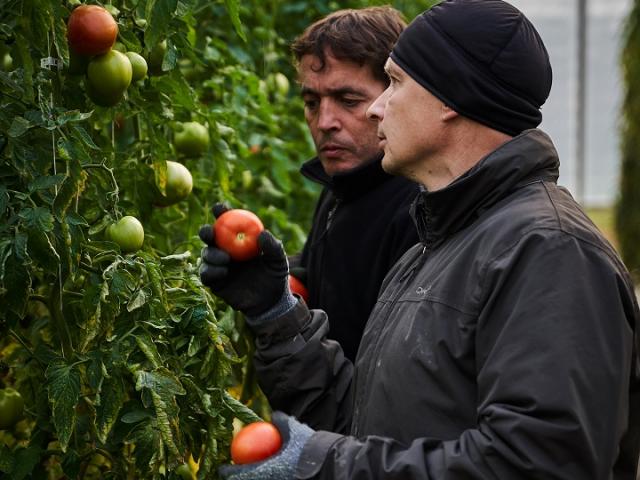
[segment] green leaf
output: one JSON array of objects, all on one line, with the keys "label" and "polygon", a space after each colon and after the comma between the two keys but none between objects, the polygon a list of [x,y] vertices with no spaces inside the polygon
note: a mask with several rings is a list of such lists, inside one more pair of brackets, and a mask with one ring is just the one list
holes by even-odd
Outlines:
[{"label": "green leaf", "polygon": [[246,42],[247,40],[240,18],[239,13],[239,4],[238,0],[225,0],[225,4],[235,30],[240,37]]},{"label": "green leaf", "polygon": [[157,392],[152,390],[151,395],[156,414],[157,425],[164,443],[172,454],[177,457],[181,455],[175,443],[173,433],[171,429],[171,424],[170,417],[167,411],[167,404]]},{"label": "green leaf", "polygon": [[169,30],[169,25],[172,19],[177,6],[177,0],[153,0],[148,2],[146,12],[146,16],[148,20],[147,27],[144,34],[145,44],[149,46],[154,46],[159,43],[167,34]]},{"label": "green leaf", "polygon": [[145,305],[147,301],[148,296],[145,290],[141,288],[137,292],[133,298],[129,301],[126,308],[129,313]]},{"label": "green leaf", "polygon": [[28,300],[31,283],[31,277],[29,271],[23,263],[17,257],[14,250],[14,253],[8,257],[5,263],[4,270],[3,282],[6,292],[2,301],[7,309],[22,317],[24,314]]},{"label": "green leaf", "polygon": [[11,138],[17,138],[21,136],[27,132],[32,125],[29,121],[22,117],[15,117],[7,133]]},{"label": "green leaf", "polygon": [[0,445],[0,472],[9,473],[14,469],[15,459],[13,454],[6,445]]},{"label": "green leaf", "polygon": [[[148,333],[144,332],[140,334],[135,336],[136,343],[144,354],[146,358],[150,361],[154,369],[161,367],[163,363],[160,355],[151,337]],[[155,388],[155,384],[153,387],[148,384],[145,384],[145,387],[150,388]],[[152,372],[150,375],[154,375]],[[149,379],[152,381],[154,379]]]},{"label": "green leaf", "polygon": [[37,445],[32,445],[26,448],[19,448],[14,452],[15,458],[14,468],[11,473],[11,480],[22,480],[31,476],[35,466],[40,462],[42,451]]},{"label": "green leaf", "polygon": [[29,185],[29,191],[32,192],[39,190],[46,190],[58,185],[65,179],[65,176],[58,174],[59,175],[42,176],[36,177]]},{"label": "green leaf", "polygon": [[232,412],[234,416],[244,423],[250,423],[262,420],[255,412],[245,405],[236,399],[230,394],[225,390],[221,390],[222,394],[222,400],[227,408]]},{"label": "green leaf", "polygon": [[79,399],[80,391],[80,374],[77,367],[73,365],[67,365],[63,359],[56,359],[47,368],[45,374],[48,385],[48,397],[51,404],[53,416],[53,421],[58,437],[61,449],[66,452],[68,443],[75,428],[76,418],[76,407]]},{"label": "green leaf", "polygon": [[136,390],[140,391],[145,388],[158,393],[167,398],[171,398],[175,395],[183,395],[186,393],[179,380],[175,375],[164,367],[161,367],[151,372],[140,370],[136,372]]},{"label": "green leaf", "polygon": [[37,228],[32,228],[28,230],[28,248],[29,256],[38,264],[43,267],[49,272],[57,272],[61,260],[60,256],[51,242],[49,235],[51,235]]},{"label": "green leaf", "polygon": [[120,410],[126,397],[122,377],[118,375],[113,375],[102,383],[102,387],[96,400],[96,426],[98,439],[105,444],[110,432],[117,419]]},{"label": "green leaf", "polygon": [[72,123],[84,121],[92,116],[92,112],[84,113],[77,110],[68,111],[64,112],[57,117],[55,122],[57,126],[62,126],[68,123],[72,122]]},{"label": "green leaf", "polygon": [[49,232],[53,230],[54,219],[49,210],[43,207],[39,207],[35,208],[25,208],[18,214],[25,222],[26,228],[40,230],[45,232]]}]

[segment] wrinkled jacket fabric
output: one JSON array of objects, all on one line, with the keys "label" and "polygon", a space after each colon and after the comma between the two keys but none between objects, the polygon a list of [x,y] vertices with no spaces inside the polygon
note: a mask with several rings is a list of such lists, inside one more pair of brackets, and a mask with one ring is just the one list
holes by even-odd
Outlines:
[{"label": "wrinkled jacket fabric", "polygon": [[640,440],[640,367],[638,363],[638,307],[630,278],[615,252],[567,192],[556,184],[559,163],[552,142],[539,130],[529,130],[500,147],[443,190],[421,194],[413,208],[422,243],[410,249],[388,274],[369,320],[354,368],[343,356],[337,344],[326,339],[327,318],[323,311],[309,311],[303,304],[258,330],[256,360],[260,382],[272,405],[320,429],[307,443],[298,466],[297,478],[340,479],[493,479],[634,480]]},{"label": "wrinkled jacket fabric", "polygon": [[366,322],[378,296],[380,286],[387,272],[408,249],[419,242],[418,236],[409,211],[412,202],[420,190],[418,185],[402,177],[395,177],[383,172],[380,158],[348,172],[331,177],[327,176],[318,158],[305,163],[301,170],[303,175],[324,187],[316,206],[312,226],[300,258],[291,262],[297,266],[302,266],[307,270],[306,285],[309,292],[308,307],[321,309],[328,313],[330,326],[329,337],[340,343],[347,358],[354,360]]}]

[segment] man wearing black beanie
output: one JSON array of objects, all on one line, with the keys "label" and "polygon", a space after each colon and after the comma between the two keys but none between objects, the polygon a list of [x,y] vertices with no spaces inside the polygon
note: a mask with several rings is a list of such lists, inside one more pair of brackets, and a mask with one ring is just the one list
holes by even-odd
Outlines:
[{"label": "man wearing black beanie", "polygon": [[[411,208],[421,242],[407,252],[388,273],[367,324],[354,366],[341,355],[339,345],[326,339],[327,314],[296,302],[286,295],[250,325],[256,335],[256,366],[263,389],[276,412],[273,420],[283,436],[283,449],[261,463],[221,468],[223,478],[234,480],[267,479],[396,479],[455,480],[482,479],[635,480],[640,446],[640,313],[631,278],[619,257],[567,191],[557,185],[559,160],[551,139],[537,127],[552,83],[547,51],[535,28],[521,12],[502,0],[446,0],[414,19],[399,39],[385,67],[392,83],[368,110],[369,117],[378,121],[385,171],[418,181],[424,187]],[[281,245],[267,232],[261,236],[263,253],[261,269],[288,271]],[[322,415],[333,431],[314,431],[302,422]]]}]

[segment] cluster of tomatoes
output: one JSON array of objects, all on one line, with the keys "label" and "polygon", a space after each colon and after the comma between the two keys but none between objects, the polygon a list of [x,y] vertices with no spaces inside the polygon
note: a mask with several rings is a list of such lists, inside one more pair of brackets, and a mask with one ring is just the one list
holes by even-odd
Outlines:
[{"label": "cluster of tomatoes", "polygon": [[[167,48],[166,40],[154,47],[149,54],[149,65],[142,55],[131,51],[124,53],[114,49],[119,31],[117,22],[108,10],[98,5],[80,5],[73,10],[67,22],[67,38],[70,49],[70,73],[86,75],[85,82],[88,95],[95,104],[106,107],[114,106],[122,100],[126,91],[132,83],[145,78],[148,70],[154,73],[160,73],[159,68]],[[162,192],[157,187],[154,204],[159,207],[167,207],[183,200],[191,193],[193,186],[192,175],[184,165],[176,161],[166,161],[166,181]],[[178,154],[184,157],[197,157],[207,150],[210,141],[208,127],[197,122],[185,122],[176,124],[174,135],[174,146]],[[144,228],[138,219],[132,216],[125,216],[107,228],[106,237],[119,245],[123,253],[133,253],[142,247],[144,239]]]},{"label": "cluster of tomatoes", "polygon": [[70,49],[70,73],[75,74],[86,74],[86,81],[87,93],[95,104],[107,107],[115,105],[123,98],[124,94],[131,83],[143,79],[147,73],[147,62],[141,55],[135,52],[128,52],[124,53],[113,49],[118,33],[118,24],[110,13],[103,7],[96,5],[81,5],[74,9],[69,18],[67,25],[67,38]]}]

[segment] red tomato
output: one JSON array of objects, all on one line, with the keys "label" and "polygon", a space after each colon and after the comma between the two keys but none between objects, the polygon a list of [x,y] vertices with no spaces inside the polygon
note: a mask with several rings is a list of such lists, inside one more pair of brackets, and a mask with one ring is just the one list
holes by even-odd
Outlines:
[{"label": "red tomato", "polygon": [[243,464],[252,463],[263,460],[273,455],[281,448],[282,442],[281,436],[277,428],[272,424],[268,422],[256,422],[248,425],[241,429],[233,439],[231,446],[231,455],[232,459],[235,464]]},{"label": "red tomato", "polygon": [[218,247],[227,252],[233,260],[240,261],[245,261],[255,257],[259,254],[258,236],[264,229],[262,222],[255,214],[249,211],[241,209],[233,209],[227,211],[218,217],[213,227],[215,236],[215,240]]},{"label": "red tomato", "polygon": [[304,300],[306,302],[308,302],[308,291],[304,284],[297,278],[289,274],[289,286],[292,293],[300,295]]},{"label": "red tomato", "polygon": [[69,45],[75,53],[82,55],[98,55],[103,54],[110,50],[115,42],[118,32],[118,25],[110,13],[102,7],[95,5],[81,5],[73,10],[69,18],[67,26],[67,37]]}]

